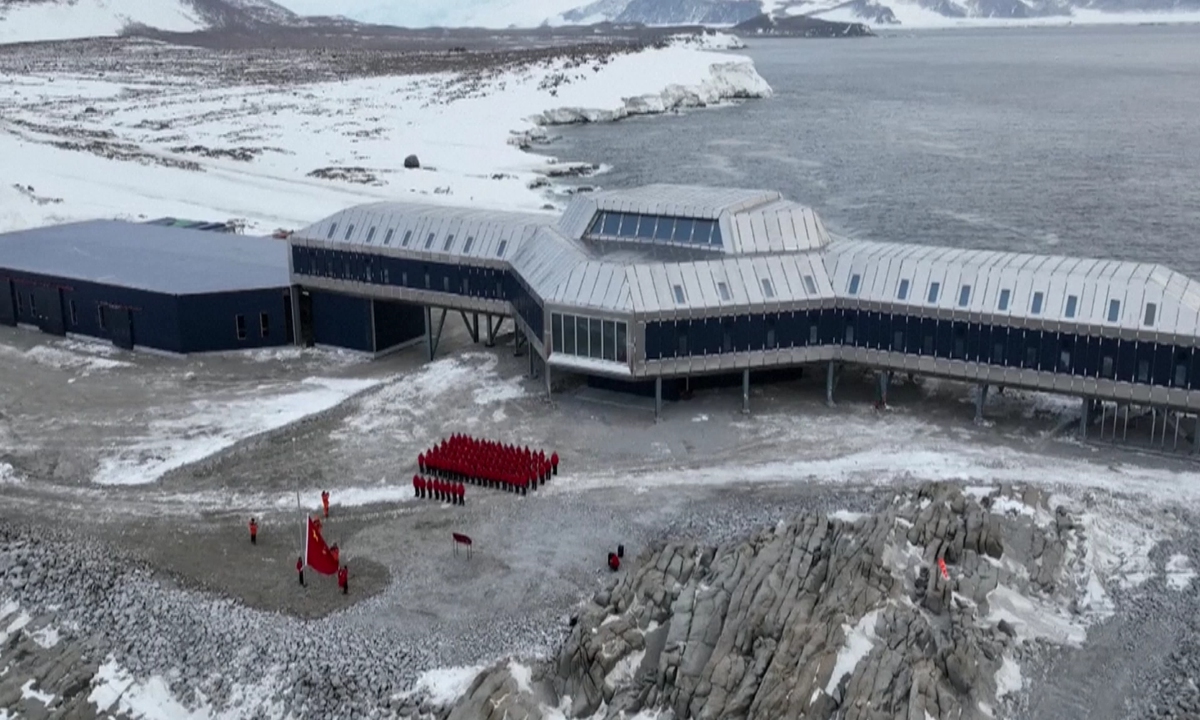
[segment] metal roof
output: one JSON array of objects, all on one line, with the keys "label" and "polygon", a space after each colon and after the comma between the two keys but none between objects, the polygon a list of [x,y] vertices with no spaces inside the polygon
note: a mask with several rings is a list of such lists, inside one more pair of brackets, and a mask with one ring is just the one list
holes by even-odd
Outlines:
[{"label": "metal roof", "polygon": [[398,202],[377,202],[348,208],[325,218],[296,232],[296,237],[374,248],[389,248],[434,254],[500,260],[512,257],[522,243],[534,235],[538,229],[554,225],[557,219],[554,215],[483,210],[429,204]]},{"label": "metal roof", "polygon": [[270,238],[238,235],[111,220],[96,220],[0,234],[0,268],[64,279],[91,282],[177,295],[284,287],[290,285],[287,243]]},{"label": "metal roof", "polygon": [[1200,283],[1160,265],[1142,263],[863,241],[837,241],[828,248],[826,262],[835,292],[844,299],[993,314],[1008,317],[1196,335],[1200,313]]},{"label": "metal roof", "polygon": [[[652,185],[647,187],[575,195],[560,220],[548,215],[475,210],[438,205],[386,202],[349,208],[298,232],[294,237],[422,254],[442,254],[507,265],[545,302],[615,313],[683,314],[707,309],[722,312],[740,312],[814,302],[853,305],[858,302],[889,303],[917,308],[998,315],[1022,320],[1059,322],[1194,335],[1200,330],[1200,284],[1161,265],[838,239],[833,241],[816,213],[771,191]],[[665,244],[649,238],[583,239],[598,211],[717,219],[723,236],[720,248]],[[385,230],[396,230],[389,242]]]}]

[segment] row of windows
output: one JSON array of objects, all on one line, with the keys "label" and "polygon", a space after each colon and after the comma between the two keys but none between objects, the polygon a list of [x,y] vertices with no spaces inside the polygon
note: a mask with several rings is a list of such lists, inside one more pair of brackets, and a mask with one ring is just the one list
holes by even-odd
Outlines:
[{"label": "row of windows", "polygon": [[552,347],[554,352],[577,356],[623,363],[627,362],[627,326],[625,322],[606,320],[554,313],[552,317]]},{"label": "row of windows", "polygon": [[[454,245],[455,235],[451,233],[447,235],[441,245],[441,250],[448,253]],[[413,231],[410,229],[405,232],[399,245],[403,248],[408,248],[413,238]],[[462,254],[469,254],[475,241],[475,236],[468,236],[461,250]],[[424,242],[423,249],[428,250],[432,249],[437,232],[430,232]],[[496,257],[503,258],[508,244],[508,240],[501,240],[497,248]],[[386,232],[383,242],[384,245],[391,245],[395,232],[395,228],[389,228]],[[338,228],[338,223],[334,222],[329,226],[326,239],[330,240],[334,238]],[[370,245],[376,235],[377,226],[370,226],[365,241]],[[352,223],[347,226],[342,239],[348,241],[354,232],[356,226]]]},{"label": "row of windows", "polygon": [[542,306],[511,273],[497,269],[403,258],[383,257],[369,253],[292,246],[293,270],[298,274],[448,293],[469,297],[509,301],[538,336],[543,332]]},{"label": "row of windows", "polygon": [[816,310],[812,311],[648,323],[646,333],[647,360],[833,344],[1072,375],[1200,390],[1200,350],[1186,347],[954,321],[857,311]]},{"label": "row of windows", "polygon": [[588,237],[600,237],[637,239],[714,247],[722,245],[721,230],[716,220],[617,212],[602,211],[596,213],[587,232]]},{"label": "row of windows", "polygon": [[[1043,311],[1045,295],[1043,291],[1035,291],[1032,295],[1030,305],[1030,314],[1039,316]],[[1065,318],[1076,318],[1078,306],[1078,295],[1068,295],[1065,303],[1064,314]],[[1157,310],[1156,303],[1147,302],[1144,309],[1143,326],[1153,326],[1156,318]],[[969,307],[972,291],[971,284],[962,284],[959,290],[958,307],[963,308]],[[1107,318],[1109,322],[1119,322],[1121,302],[1116,299],[1109,299]],[[1001,289],[997,305],[998,311],[1008,311],[1012,297],[1011,289]],[[937,280],[928,285],[927,302],[931,304],[938,302],[941,285]],[[851,274],[848,286],[848,294],[857,296],[861,283],[861,274]],[[898,286],[897,295],[898,300],[908,300],[910,285],[909,279],[901,279]]]}]

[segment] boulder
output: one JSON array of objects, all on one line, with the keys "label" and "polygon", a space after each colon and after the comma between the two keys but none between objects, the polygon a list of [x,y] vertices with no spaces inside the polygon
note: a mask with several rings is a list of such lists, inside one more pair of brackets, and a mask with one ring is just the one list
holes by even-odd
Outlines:
[{"label": "boulder", "polygon": [[409,155],[404,158],[404,168],[409,169],[419,169],[421,166],[418,158],[414,153]]}]

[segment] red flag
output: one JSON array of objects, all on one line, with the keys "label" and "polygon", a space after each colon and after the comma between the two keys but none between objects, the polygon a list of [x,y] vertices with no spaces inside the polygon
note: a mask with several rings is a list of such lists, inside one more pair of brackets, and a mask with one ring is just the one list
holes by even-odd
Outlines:
[{"label": "red flag", "polygon": [[319,528],[319,522],[310,517],[308,521],[308,531],[306,538],[305,559],[307,565],[320,574],[331,575],[336,574],[338,567],[338,560],[332,553],[323,538]]}]

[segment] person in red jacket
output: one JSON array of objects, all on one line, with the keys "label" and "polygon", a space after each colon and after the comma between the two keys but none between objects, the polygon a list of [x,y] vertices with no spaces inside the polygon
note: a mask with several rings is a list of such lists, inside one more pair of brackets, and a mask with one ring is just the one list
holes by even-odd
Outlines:
[{"label": "person in red jacket", "polygon": [[302,557],[298,557],[296,565],[296,569],[298,573],[299,579],[299,583],[301,586],[305,586],[304,577],[304,571],[303,573],[304,565]]},{"label": "person in red jacket", "polygon": [[343,594],[348,594],[348,569],[345,565],[339,568],[337,575],[339,587],[342,589]]},{"label": "person in red jacket", "polygon": [[439,478],[435,477],[433,480],[433,499],[441,501],[442,489],[443,481]]},{"label": "person in red jacket", "polygon": [[559,458],[556,452],[551,454],[550,460],[552,475],[557,475],[558,466],[559,462]]},{"label": "person in red jacket", "polygon": [[412,481],[414,492],[414,497],[421,497],[421,480],[420,475],[414,474]]},{"label": "person in red jacket", "polygon": [[608,564],[611,571],[615,572],[619,570],[620,566],[620,560],[616,553],[610,552],[608,556]]},{"label": "person in red jacket", "polygon": [[256,544],[258,526],[255,518],[251,517],[249,524],[250,539],[252,544]]},{"label": "person in red jacket", "polygon": [[418,455],[418,462],[419,472],[424,474],[425,470],[425,456],[423,453]]},{"label": "person in red jacket", "polygon": [[456,487],[456,504],[460,506],[464,505],[465,489],[465,485],[462,483],[458,483]]},{"label": "person in red jacket", "polygon": [[324,517],[327,519],[329,516],[329,507],[330,495],[328,491],[322,491],[321,495],[321,499],[323,507],[324,513]]}]

